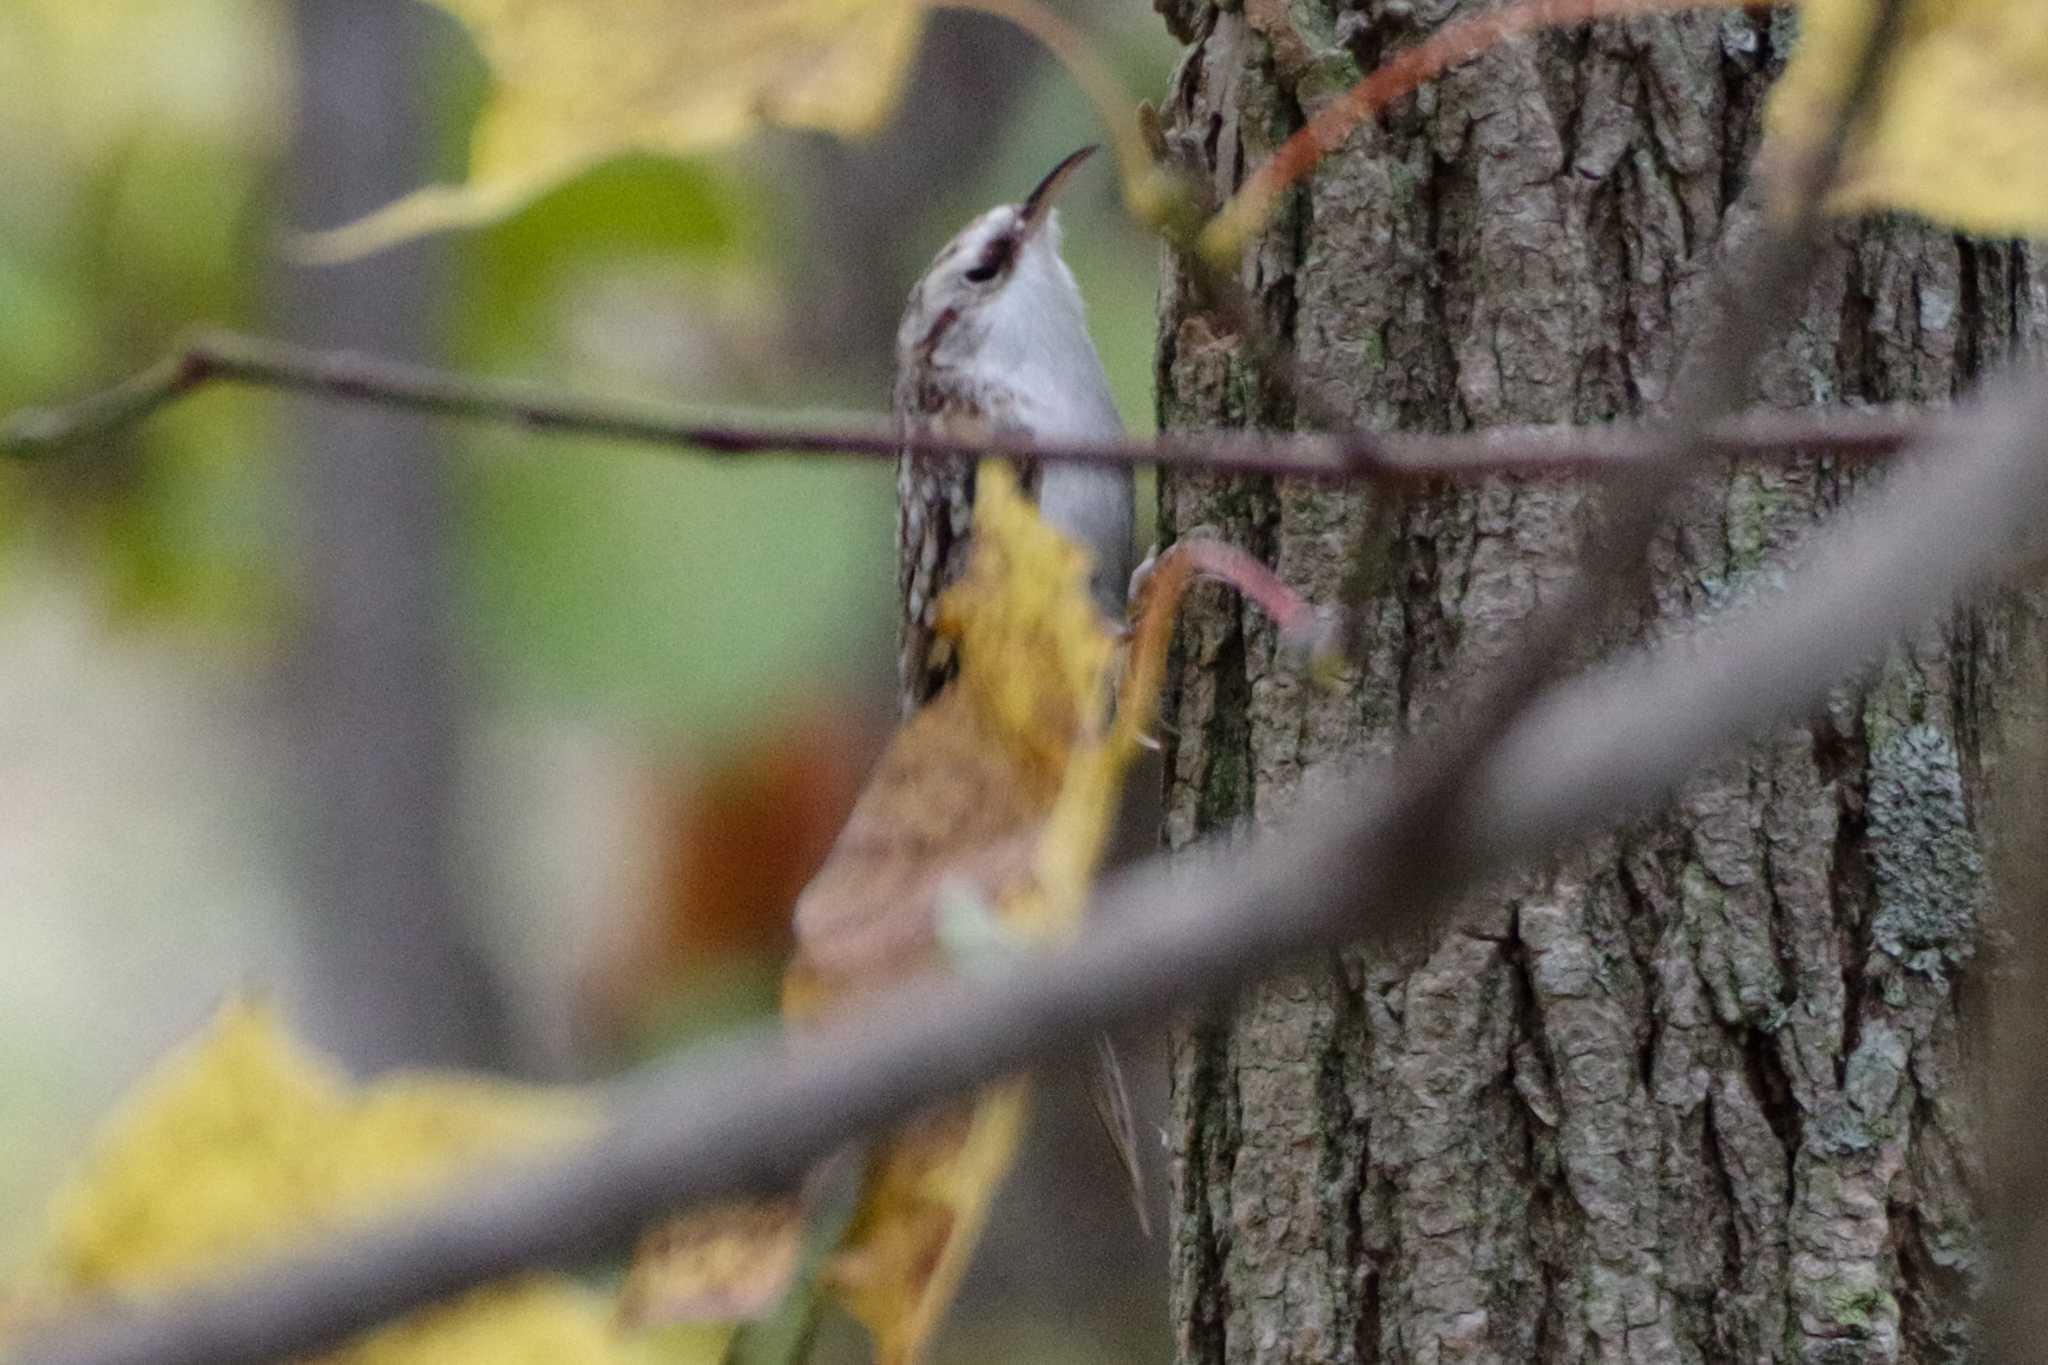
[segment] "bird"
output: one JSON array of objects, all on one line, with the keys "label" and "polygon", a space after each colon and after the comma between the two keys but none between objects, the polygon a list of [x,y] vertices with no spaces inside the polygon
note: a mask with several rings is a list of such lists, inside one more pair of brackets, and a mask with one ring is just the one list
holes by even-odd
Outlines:
[{"label": "bird", "polygon": [[[893,415],[900,433],[1000,443],[1004,435],[1040,441],[1114,441],[1125,434],[1103,364],[1090,335],[1079,285],[1061,255],[1056,199],[1096,148],[1088,145],[1062,159],[1020,202],[997,205],[973,219],[944,246],[910,292],[897,334]],[[974,457],[924,454],[907,448],[899,458],[898,499],[899,590],[902,607],[898,669],[906,713],[930,700],[950,677],[950,662],[935,647],[934,618],[939,594],[965,570],[974,497]],[[1048,460],[1021,472],[1046,522],[1089,552],[1093,596],[1111,620],[1122,622],[1133,558],[1134,488],[1129,467]]]},{"label": "bird", "polygon": [[[972,220],[944,245],[910,291],[897,333],[893,415],[901,433],[988,440],[997,449],[1004,434],[1045,441],[1115,441],[1126,434],[1103,363],[1089,332],[1079,284],[1063,259],[1056,199],[1099,147],[1089,144],[1062,158],[1020,202],[995,205]],[[898,459],[899,683],[906,714],[929,702],[952,676],[951,660],[934,650],[936,602],[966,567],[975,490],[975,456],[926,454],[906,449]],[[1045,522],[1089,554],[1091,595],[1112,624],[1122,626],[1134,568],[1135,490],[1130,467],[1054,460],[1023,472]],[[1091,1098],[1132,1187],[1141,1225],[1146,1221],[1133,1117],[1114,1045],[1101,1036],[1090,1080]]]},{"label": "bird", "polygon": [[[1031,744],[1020,748],[989,722],[951,651],[961,623],[941,616],[940,597],[968,571],[977,488],[975,457],[932,457],[906,449],[899,460],[899,584],[903,597],[900,672],[907,710],[824,863],[792,907],[795,951],[783,980],[782,1014],[794,1037],[817,1036],[921,973],[975,968],[947,938],[948,906],[998,939],[996,953],[1024,945],[1002,940],[998,909],[1030,881],[1063,773]],[[929,1107],[864,1146],[853,1182],[816,1173],[799,1188],[693,1211],[650,1231],[622,1290],[621,1319],[636,1325],[706,1316],[753,1317],[784,1295],[822,1232],[830,1250],[812,1261],[817,1282],[871,1332],[882,1365],[916,1365],[953,1294],[1023,1130],[1026,1083],[1014,1078]],[[1061,258],[1054,200],[1093,147],[1065,157],[1021,202],[991,208],[961,229],[911,290],[899,330],[894,408],[899,430],[1003,447],[1002,440],[1113,440],[1124,432],[1073,276]],[[1130,469],[1049,460],[1018,470],[1067,566],[1067,594],[1078,587],[1073,546],[1086,563],[1088,595],[1109,633],[1123,632],[1131,574],[1134,499]],[[1136,1134],[1115,1053],[1099,1042],[1094,1101],[1144,1220]],[[1079,737],[1055,726],[1062,756]],[[1009,481],[985,473],[985,499]],[[969,667],[1001,670],[1001,657]]]}]

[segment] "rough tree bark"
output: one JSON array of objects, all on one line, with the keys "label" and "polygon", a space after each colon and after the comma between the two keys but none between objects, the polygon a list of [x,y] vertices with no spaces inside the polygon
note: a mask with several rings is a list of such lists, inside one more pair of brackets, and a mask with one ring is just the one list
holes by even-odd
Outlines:
[{"label": "rough tree bark", "polygon": [[[2040,633],[2009,601],[1972,610],[1906,644],[1819,714],[1700,773],[1671,806],[1476,899],[1454,929],[1397,957],[1347,954],[1311,964],[1179,1029],[1174,1050],[1172,1257],[1179,1356],[1187,1362],[1932,1362],[1970,1359],[1968,1307],[1978,1268],[1964,1062],[1984,891],[1984,793],[2001,744],[1995,698]],[[1510,45],[1424,91],[1333,155],[1258,245],[1248,275],[1269,325],[1296,353],[1292,393],[1170,274],[1157,356],[1161,425],[1290,427],[1299,408],[1377,427],[1434,430],[1627,416],[1656,410],[1698,316],[1708,275],[1758,222],[1749,179],[1763,92],[1791,42],[1790,21],[1758,11],[1607,23]],[[1451,699],[1515,644],[1517,626],[1569,566],[1593,504],[1585,488],[1501,483],[1435,490],[1374,508],[1372,496],[1241,479],[1163,478],[1164,533],[1209,527],[1260,552],[1315,599],[1363,598],[1361,660],[1335,693],[1314,692],[1276,660],[1271,629],[1219,593],[1193,606],[1171,688],[1167,839],[1174,846],[1283,811],[1311,765],[1455,722]],[[1758,368],[1758,398],[1773,404],[1941,400],[2048,327],[2038,256],[1889,219],[1842,231],[1798,327]],[[1158,1],[1189,51],[1164,110],[1172,137],[1224,192],[1359,67],[1473,5],[1453,0]],[[1661,543],[1637,634],[1667,632],[1770,587],[1806,533],[1868,473],[1814,463],[1714,471]]]}]

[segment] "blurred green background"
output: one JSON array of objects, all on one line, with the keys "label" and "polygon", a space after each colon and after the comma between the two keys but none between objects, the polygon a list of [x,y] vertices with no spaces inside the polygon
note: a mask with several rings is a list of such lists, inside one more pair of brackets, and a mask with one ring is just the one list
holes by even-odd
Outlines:
[{"label": "blurred green background", "polygon": [[[449,488],[447,653],[459,700],[456,873],[474,930],[515,1001],[518,1070],[588,1075],[650,1045],[630,1019],[594,1046],[584,1022],[593,989],[617,988],[686,907],[677,844],[730,841],[704,792],[753,782],[773,810],[793,783],[824,812],[837,811],[892,713],[894,464],[762,456],[736,466],[663,451],[441,423],[429,427]],[[301,793],[279,679],[302,623],[294,564],[307,530],[285,474],[297,430],[280,398],[215,389],[60,465],[0,469],[0,984],[0,1268],[22,1248],[64,1163],[120,1088],[234,989],[286,995],[305,964],[290,930],[304,895],[292,841]],[[870,145],[778,132],[688,163],[633,157],[598,168],[499,226],[436,243],[437,363],[608,394],[769,409],[795,422],[828,409],[886,411],[895,313],[912,280],[956,227],[989,204],[1019,197],[1059,156],[1103,135],[1069,78],[1010,30],[987,18],[937,14],[896,122]],[[0,0],[0,411],[77,397],[142,367],[199,324],[278,332],[282,233],[289,224],[284,186],[298,107],[295,10],[274,0]],[[1065,201],[1065,242],[1128,423],[1148,432],[1157,245],[1121,216],[1112,169],[1101,162]],[[424,155],[440,180],[457,178],[486,73],[457,24],[433,13],[419,65],[433,119]],[[1163,89],[1174,47],[1146,5],[1068,7],[1137,95]],[[669,1021],[726,1018],[718,961],[696,978],[709,1005],[658,1010]],[[760,753],[777,745],[833,767],[760,778]],[[1013,1281],[1073,1259],[1057,1242],[1004,1260]],[[1014,1344],[1074,1330],[1030,1316],[1001,1329]],[[660,977],[703,941],[685,932],[648,974]],[[986,1343],[1000,1312],[960,1328],[960,1341]],[[739,953],[726,973],[759,995]]]}]

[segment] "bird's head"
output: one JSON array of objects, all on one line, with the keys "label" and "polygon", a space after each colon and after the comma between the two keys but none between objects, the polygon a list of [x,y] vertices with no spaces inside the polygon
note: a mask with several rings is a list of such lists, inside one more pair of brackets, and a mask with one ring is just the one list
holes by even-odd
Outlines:
[{"label": "bird's head", "polygon": [[994,375],[1032,370],[1043,354],[1088,344],[1079,288],[1059,254],[1059,230],[1053,203],[1074,172],[1096,149],[1089,145],[1065,158],[1019,203],[999,205],[980,215],[948,242],[912,290],[898,333],[899,372],[985,370]]}]

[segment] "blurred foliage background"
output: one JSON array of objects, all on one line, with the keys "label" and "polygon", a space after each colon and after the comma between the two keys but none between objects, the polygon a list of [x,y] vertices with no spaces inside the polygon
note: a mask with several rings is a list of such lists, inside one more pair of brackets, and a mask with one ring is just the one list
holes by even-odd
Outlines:
[{"label": "blurred foliage background", "polygon": [[[743,468],[662,452],[437,423],[429,429],[449,486],[447,651],[459,698],[456,871],[472,930],[514,1001],[510,1070],[593,1075],[763,1004],[791,896],[823,852],[893,712],[893,465],[764,457]],[[309,963],[291,928],[306,893],[294,845],[304,793],[279,676],[303,621],[294,558],[309,532],[287,482],[295,429],[275,396],[217,389],[180,404],[80,460],[0,472],[0,879],[9,943],[0,960],[0,1263],[111,1096],[233,989],[290,997]],[[908,285],[957,226],[987,205],[1020,196],[1058,157],[1101,134],[1066,75],[996,20],[939,13],[895,122],[870,143],[777,133],[696,161],[626,159],[598,168],[501,225],[437,243],[436,360],[465,371],[541,379],[583,391],[770,408],[795,420],[830,409],[886,410],[896,314]],[[0,411],[77,396],[140,368],[198,324],[277,332],[290,274],[275,245],[289,223],[284,189],[298,108],[295,10],[274,0],[0,1]],[[1035,1354],[1154,1353],[1163,1330],[1157,1247],[1138,1244],[1084,1110],[1056,1088],[1038,1161],[987,1254],[981,1305],[947,1337],[962,1356],[994,1340]],[[1128,423],[1148,431],[1156,244],[1122,218],[1105,168],[1068,196],[1065,242]],[[441,180],[457,177],[485,71],[456,24],[434,13],[417,66],[432,114],[424,155]],[[1068,6],[1136,93],[1162,89],[1174,48],[1146,5]],[[1145,1287],[1143,1321],[1105,1339],[1018,1287],[1092,1276],[1102,1323],[1117,1320],[1120,1285]]]}]

